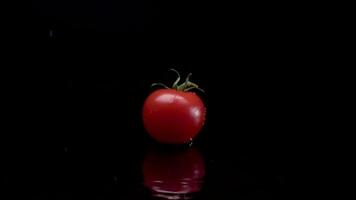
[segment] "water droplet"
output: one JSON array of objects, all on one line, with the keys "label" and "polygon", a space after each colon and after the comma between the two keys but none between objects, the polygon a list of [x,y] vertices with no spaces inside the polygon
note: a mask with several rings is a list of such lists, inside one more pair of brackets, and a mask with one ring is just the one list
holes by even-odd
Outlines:
[{"label": "water droplet", "polygon": [[49,38],[51,39],[55,39],[55,34],[53,29],[49,29]]},{"label": "water droplet", "polygon": [[189,141],[188,145],[190,148],[193,144],[193,138],[190,138]]}]

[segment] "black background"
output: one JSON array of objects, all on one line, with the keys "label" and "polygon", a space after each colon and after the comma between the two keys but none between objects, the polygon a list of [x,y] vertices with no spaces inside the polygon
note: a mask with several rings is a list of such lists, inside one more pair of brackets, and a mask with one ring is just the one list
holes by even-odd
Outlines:
[{"label": "black background", "polygon": [[142,125],[141,112],[143,101],[152,90],[149,85],[154,82],[172,83],[176,77],[168,68],[175,68],[184,75],[192,71],[193,78],[206,92],[199,94],[207,105],[207,124],[194,142],[194,146],[200,150],[206,161],[207,174],[202,192],[196,195],[196,199],[242,198],[263,197],[284,198],[292,194],[287,191],[288,177],[296,172],[289,170],[289,165],[296,152],[304,151],[300,143],[312,129],[307,128],[314,116],[313,104],[318,102],[312,99],[320,86],[310,78],[318,71],[310,68],[315,62],[309,58],[315,57],[313,42],[305,44],[313,38],[312,30],[317,24],[314,17],[306,19],[307,9],[300,10],[300,5],[264,3],[238,3],[234,5],[220,3],[172,1],[76,1],[38,0],[32,1],[31,12],[23,21],[28,27],[25,38],[26,48],[16,49],[15,63],[20,62],[27,66],[13,68],[10,79],[5,86],[12,92],[9,97],[11,104],[9,117],[11,147],[7,149],[11,171],[4,177],[8,184],[17,188],[15,193],[38,199],[95,199],[99,198],[116,199],[150,199],[149,191],[142,186],[141,164],[147,150],[159,146],[146,135]]}]

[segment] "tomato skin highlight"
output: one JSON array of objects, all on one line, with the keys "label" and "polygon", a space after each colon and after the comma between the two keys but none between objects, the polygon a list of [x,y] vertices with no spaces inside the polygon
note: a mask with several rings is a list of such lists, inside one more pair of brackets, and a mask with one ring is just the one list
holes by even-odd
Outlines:
[{"label": "tomato skin highlight", "polygon": [[178,144],[188,143],[196,136],[204,125],[206,110],[204,104],[198,95],[192,92],[188,92],[178,91],[174,89],[160,89],[155,91],[147,97],[143,107],[143,118],[144,126],[150,136],[159,142],[163,143]]}]

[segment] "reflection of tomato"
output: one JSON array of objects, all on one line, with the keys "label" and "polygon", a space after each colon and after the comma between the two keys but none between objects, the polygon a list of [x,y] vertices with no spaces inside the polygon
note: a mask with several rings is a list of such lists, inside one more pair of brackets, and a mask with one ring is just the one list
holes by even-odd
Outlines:
[{"label": "reflection of tomato", "polygon": [[200,191],[203,178],[205,174],[205,167],[203,159],[200,153],[195,149],[189,149],[182,152],[168,152],[162,153],[156,152],[152,152],[146,155],[143,166],[144,183],[146,187],[150,188],[157,196],[181,195]]},{"label": "reflection of tomato", "polygon": [[164,143],[187,143],[195,137],[203,126],[205,118],[205,107],[202,101],[195,93],[180,91],[173,89],[161,89],[152,93],[145,101],[143,109],[143,115],[144,125],[149,134],[158,141]]}]

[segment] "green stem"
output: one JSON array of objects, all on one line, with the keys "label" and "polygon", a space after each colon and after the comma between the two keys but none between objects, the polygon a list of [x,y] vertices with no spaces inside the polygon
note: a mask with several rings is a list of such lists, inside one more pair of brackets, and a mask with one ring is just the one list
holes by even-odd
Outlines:
[{"label": "green stem", "polygon": [[158,86],[162,86],[167,89],[169,89],[169,87],[162,83],[153,83],[152,85],[151,83],[151,87]]},{"label": "green stem", "polygon": [[[192,75],[192,73],[189,73],[186,78],[184,83],[178,85],[180,80],[180,75],[178,71],[174,69],[170,69],[170,71],[174,71],[177,75],[177,79],[175,81],[172,86],[172,89],[174,89],[178,91],[181,91],[186,92],[193,89],[197,89],[202,92],[204,92],[198,85],[194,83],[189,80]],[[165,85],[161,83],[153,83],[151,86],[151,87],[156,86],[162,86],[167,89],[170,88]]]},{"label": "green stem", "polygon": [[170,69],[170,71],[174,71],[177,75],[177,79],[176,80],[173,84],[172,88],[175,89],[177,89],[179,81],[180,81],[180,75],[178,71],[174,69]]}]

